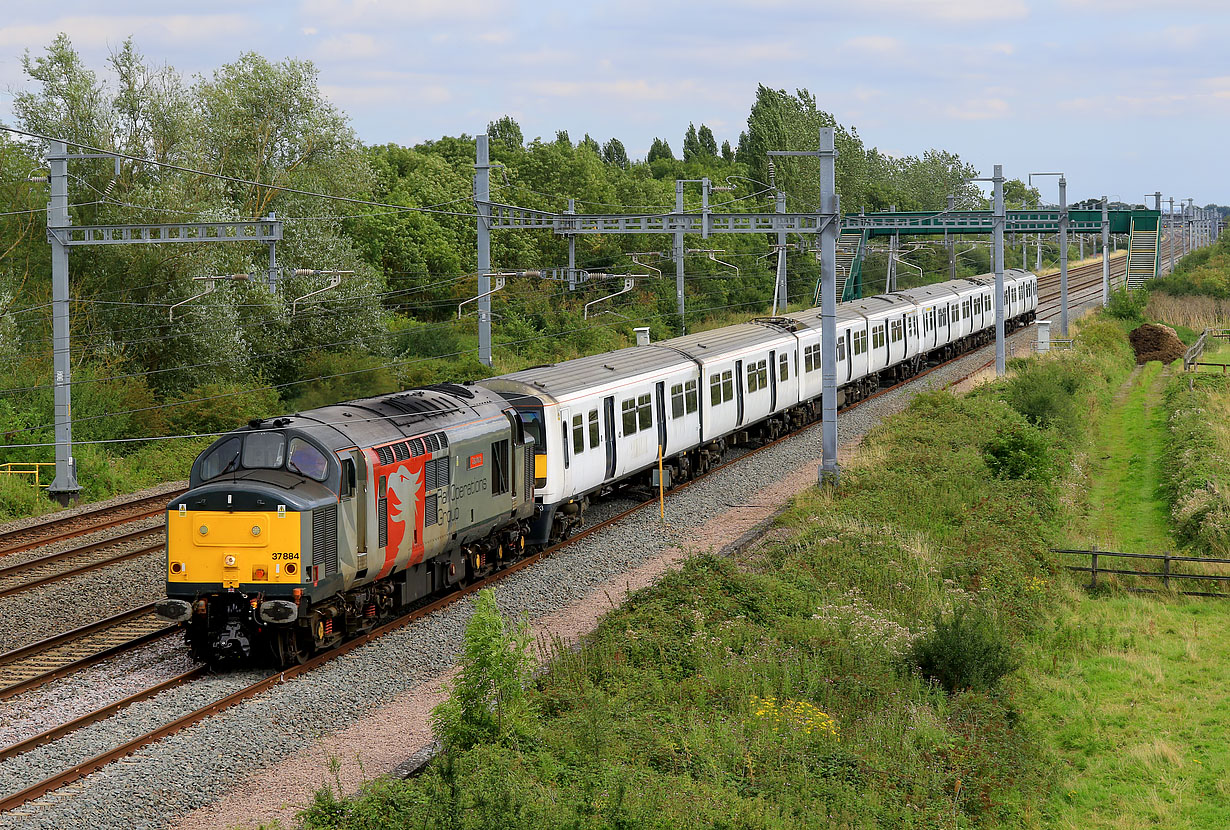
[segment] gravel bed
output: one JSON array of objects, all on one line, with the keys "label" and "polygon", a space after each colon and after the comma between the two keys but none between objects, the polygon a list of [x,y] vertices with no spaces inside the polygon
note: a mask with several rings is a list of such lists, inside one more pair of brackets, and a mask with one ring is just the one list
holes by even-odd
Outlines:
[{"label": "gravel bed", "polygon": [[[161,827],[174,822],[188,811],[215,801],[237,780],[296,753],[325,732],[344,726],[393,696],[447,670],[454,664],[474,600],[465,598],[428,617],[328,663],[320,669],[282,684],[250,701],[136,753],[124,764],[114,764],[96,773],[70,798],[43,798],[22,809],[29,814],[12,818],[10,826],[24,828],[90,827],[99,828]],[[760,453],[750,462],[722,470],[667,498],[667,526],[663,527],[656,510],[646,509],[502,580],[496,592],[504,613],[528,613],[532,619],[557,611],[601,584],[673,547],[688,544],[690,531],[775,482],[803,458],[818,456],[822,430],[816,427]],[[845,413],[838,424],[841,442],[857,439],[881,419],[902,410],[917,391],[943,387],[986,363],[994,349],[984,349]],[[0,764],[0,782],[27,780],[56,770],[52,754],[41,751]],[[91,727],[89,738],[71,738],[103,747],[124,739],[117,717]],[[194,684],[180,695],[199,697],[207,686]],[[1035,337],[1028,328],[1009,339],[1015,342]],[[590,521],[600,520],[603,514],[596,505]]]},{"label": "gravel bed", "polygon": [[154,552],[23,592],[0,598],[0,617],[8,623],[0,628],[0,654],[88,624],[165,596],[165,553]]},{"label": "gravel bed", "polygon": [[174,634],[4,701],[0,719],[0,746],[9,746],[184,673],[198,665],[191,657],[181,634]]},{"label": "gravel bed", "polygon": [[52,521],[74,516],[99,508],[114,507],[134,500],[151,496],[169,494],[178,490],[187,489],[187,480],[165,483],[129,494],[119,495],[99,502],[83,503],[47,514],[14,520],[0,525],[0,533],[21,529],[34,528]]},{"label": "gravel bed", "polygon": [[[144,519],[131,521],[124,524],[33,548],[0,556],[0,566],[5,568],[26,563],[47,556],[75,549],[140,530],[165,526],[166,519],[160,515]],[[152,536],[147,538],[140,544],[148,544],[158,538]]]}]

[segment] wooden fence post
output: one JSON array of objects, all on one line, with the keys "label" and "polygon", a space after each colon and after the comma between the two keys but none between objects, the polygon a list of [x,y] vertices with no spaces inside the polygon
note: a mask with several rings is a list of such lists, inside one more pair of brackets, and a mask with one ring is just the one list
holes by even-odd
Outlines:
[{"label": "wooden fence post", "polygon": [[1098,550],[1096,546],[1091,546],[1091,581],[1090,585],[1091,589],[1095,589],[1097,586]]},{"label": "wooden fence post", "polygon": [[1170,584],[1170,563],[1171,559],[1169,551],[1165,551],[1164,566],[1163,576],[1165,589],[1169,592]]}]

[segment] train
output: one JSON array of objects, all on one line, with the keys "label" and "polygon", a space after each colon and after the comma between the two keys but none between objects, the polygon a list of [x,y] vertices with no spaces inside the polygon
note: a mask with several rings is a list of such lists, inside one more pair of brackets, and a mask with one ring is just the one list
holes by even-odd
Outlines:
[{"label": "train", "polygon": [[[672,487],[706,472],[733,446],[765,443],[821,417],[821,310],[813,308],[465,383],[444,383],[251,422],[218,438],[193,462],[188,490],[167,506],[166,598],[155,606],[161,618],[182,624],[195,657],[216,665],[262,659],[290,666],[393,617],[426,598],[480,579],[532,552],[564,540],[582,525],[589,504],[624,487]],[[838,406],[844,406],[994,339],[994,278],[988,274],[839,303],[836,317]],[[1038,306],[1037,277],[1026,270],[1009,270],[1004,276],[1005,329],[1010,332],[1033,321]]]}]

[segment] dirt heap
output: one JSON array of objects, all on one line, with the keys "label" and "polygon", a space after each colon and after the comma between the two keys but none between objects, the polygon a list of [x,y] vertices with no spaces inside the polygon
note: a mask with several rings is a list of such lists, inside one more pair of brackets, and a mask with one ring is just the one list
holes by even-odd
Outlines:
[{"label": "dirt heap", "polygon": [[1173,328],[1157,324],[1144,324],[1129,333],[1129,341],[1135,352],[1137,363],[1141,364],[1156,360],[1167,364],[1183,356],[1187,348]]}]

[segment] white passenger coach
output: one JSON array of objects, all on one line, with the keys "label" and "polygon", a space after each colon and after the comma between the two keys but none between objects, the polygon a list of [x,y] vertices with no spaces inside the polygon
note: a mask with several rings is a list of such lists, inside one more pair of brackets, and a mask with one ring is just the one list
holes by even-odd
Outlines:
[{"label": "white passenger coach", "polygon": [[[819,417],[822,384],[820,308],[812,309],[512,373],[478,382],[512,402],[535,443],[535,495],[539,512],[529,544],[548,544],[567,537],[579,524],[591,498],[627,484],[657,484],[660,463],[666,488],[702,473],[719,460],[730,445],[766,442]],[[864,398],[879,388],[913,376],[926,368],[994,340],[994,278],[987,274],[839,304],[837,311],[837,375],[839,407]],[[1037,308],[1037,277],[1025,270],[1005,272],[1005,327],[1008,332],[1032,321]]]}]

